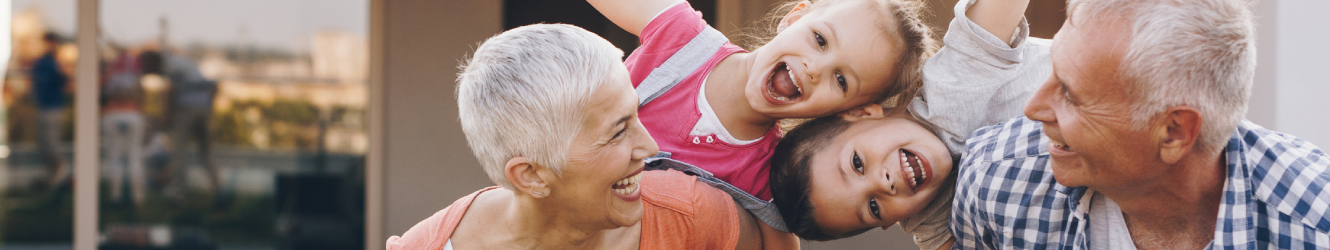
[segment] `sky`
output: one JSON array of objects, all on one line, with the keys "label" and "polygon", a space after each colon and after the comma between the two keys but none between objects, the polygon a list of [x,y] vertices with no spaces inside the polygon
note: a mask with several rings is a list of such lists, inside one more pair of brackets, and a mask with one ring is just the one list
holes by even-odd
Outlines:
[{"label": "sky", "polygon": [[[210,0],[203,1],[159,0],[102,0],[100,16],[103,35],[114,42],[133,43],[156,40],[158,33],[158,20],[164,16],[169,22],[169,42],[178,45],[201,42],[213,45],[253,44],[262,47],[282,48],[301,51],[307,50],[309,46],[308,37],[315,32],[326,30],[340,30],[366,37],[368,28],[368,0]],[[42,8],[47,26],[62,34],[74,35],[76,19],[75,0],[12,0],[12,13],[21,12],[32,7]]]}]

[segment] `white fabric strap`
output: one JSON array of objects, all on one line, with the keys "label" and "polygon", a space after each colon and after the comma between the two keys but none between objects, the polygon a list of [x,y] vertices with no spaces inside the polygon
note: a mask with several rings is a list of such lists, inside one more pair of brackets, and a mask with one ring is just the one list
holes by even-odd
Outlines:
[{"label": "white fabric strap", "polygon": [[707,25],[706,28],[668,59],[659,67],[653,70],[639,85],[636,89],[639,100],[639,107],[644,105],[658,97],[676,85],[684,78],[694,72],[719,51],[722,46],[728,40],[722,33]]}]

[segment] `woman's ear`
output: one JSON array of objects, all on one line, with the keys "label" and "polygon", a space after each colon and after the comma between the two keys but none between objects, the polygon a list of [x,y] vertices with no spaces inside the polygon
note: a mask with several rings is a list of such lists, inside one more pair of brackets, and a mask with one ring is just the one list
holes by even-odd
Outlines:
[{"label": "woman's ear", "polygon": [[808,1],[802,1],[797,3],[781,20],[777,26],[777,33],[780,33],[807,13],[807,7],[812,3]]},{"label": "woman's ear", "polygon": [[541,198],[549,196],[550,190],[548,183],[540,172],[545,168],[536,164],[521,156],[517,156],[510,159],[505,166],[505,174],[508,181],[514,188],[514,192],[526,194],[532,197]]},{"label": "woman's ear", "polygon": [[847,121],[853,122],[864,119],[879,119],[885,117],[884,110],[881,105],[874,103],[870,103],[841,112],[836,115]]}]

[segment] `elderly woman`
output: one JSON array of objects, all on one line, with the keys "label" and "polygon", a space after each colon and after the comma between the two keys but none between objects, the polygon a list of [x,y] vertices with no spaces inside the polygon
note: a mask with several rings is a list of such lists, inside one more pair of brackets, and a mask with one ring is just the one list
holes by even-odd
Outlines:
[{"label": "elderly woman", "polygon": [[460,199],[401,235],[389,238],[387,249],[719,249],[798,248],[794,236],[767,227],[734,203],[728,195],[678,171],[644,171],[644,159],[657,153],[657,146],[637,118],[637,98],[621,60],[622,52],[605,40],[574,25],[540,24],[516,28],[490,38],[479,47],[458,79],[459,116],[469,144],[489,177],[499,186],[485,188]]}]

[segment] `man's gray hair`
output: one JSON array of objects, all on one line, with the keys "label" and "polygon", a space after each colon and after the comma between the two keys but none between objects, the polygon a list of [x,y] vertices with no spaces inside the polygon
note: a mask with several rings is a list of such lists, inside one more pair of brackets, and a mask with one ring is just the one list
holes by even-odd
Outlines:
[{"label": "man's gray hair", "polygon": [[1194,106],[1201,113],[1202,123],[1197,145],[1205,152],[1216,152],[1224,147],[1231,132],[1240,123],[1245,115],[1256,64],[1256,53],[1252,15],[1247,2],[1242,0],[1071,0],[1068,5],[1068,16],[1073,23],[1086,21],[1105,22],[1124,21],[1130,24],[1131,41],[1117,72],[1130,87],[1126,90],[1136,98],[1136,105],[1132,111],[1134,127],[1144,129],[1149,121],[1169,108],[1184,105]]},{"label": "man's gray hair", "polygon": [[492,181],[506,188],[513,188],[505,176],[505,166],[512,157],[523,156],[535,163],[552,169],[555,174],[561,174],[567,160],[568,147],[583,127],[584,109],[594,91],[606,82],[628,79],[621,59],[623,52],[604,39],[579,27],[565,24],[536,24],[511,29],[488,39],[479,46],[467,63],[461,66],[456,93],[462,127],[470,147]]}]

